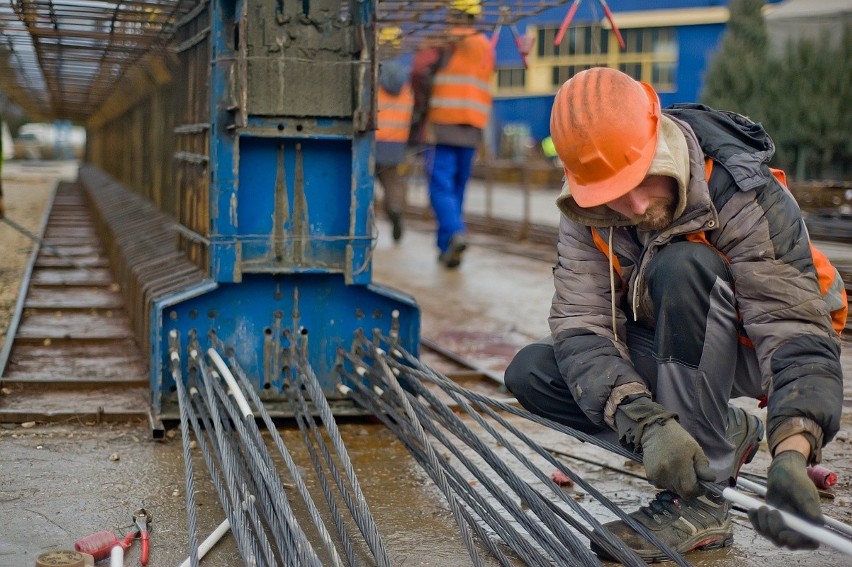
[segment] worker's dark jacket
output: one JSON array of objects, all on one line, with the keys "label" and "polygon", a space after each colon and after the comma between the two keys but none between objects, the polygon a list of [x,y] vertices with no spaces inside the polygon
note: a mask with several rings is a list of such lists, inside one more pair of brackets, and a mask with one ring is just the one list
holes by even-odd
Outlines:
[{"label": "worker's dark jacket", "polygon": [[[690,161],[685,210],[670,227],[656,234],[644,246],[625,218],[606,208],[579,209],[566,186],[558,202],[562,212],[555,279],[556,289],[549,318],[558,365],[580,407],[595,424],[613,423],[604,417],[607,402],[618,404],[613,390],[628,382],[645,382],[633,368],[624,340],[627,317],[652,326],[653,309],[644,278],[646,266],[659,249],[674,239],[703,232],[707,242],[725,256],[732,272],[735,299],[745,333],[754,346],[768,397],[768,434],[771,449],[788,436],[803,432],[815,443],[813,459],[819,460],[819,449],[838,432],[843,393],[839,335],[833,328],[829,312],[845,305],[845,293],[835,269],[826,290],[821,291],[806,229],[798,207],[788,190],[773,177],[767,164],[774,152],[774,144],[760,125],[734,113],[718,112],[699,105],[677,105],[663,110],[686,135]],[[614,309],[611,303],[610,262],[599,246],[609,238],[622,275],[616,278]],[[705,178],[706,157],[714,161],[709,183]]]}]

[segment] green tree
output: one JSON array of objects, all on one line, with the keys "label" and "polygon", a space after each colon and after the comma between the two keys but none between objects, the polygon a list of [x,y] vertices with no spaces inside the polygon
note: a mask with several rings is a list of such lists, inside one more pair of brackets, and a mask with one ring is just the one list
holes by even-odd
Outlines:
[{"label": "green tree", "polygon": [[704,103],[714,108],[733,111],[748,116],[757,121],[761,121],[767,112],[766,94],[765,90],[768,78],[768,38],[761,11],[765,0],[733,0],[730,5],[730,19],[719,50],[708,66],[704,83],[704,90],[701,98]]},{"label": "green tree", "polygon": [[763,0],[733,0],[730,6],[731,18],[720,48],[708,67],[701,99],[707,105],[715,108],[735,111],[763,124],[776,144],[776,155],[772,165],[784,169],[792,178],[800,180],[827,177],[850,179],[852,158],[852,111],[852,30],[847,26],[842,38],[822,37],[818,40],[799,40],[789,42],[784,53],[770,55],[768,48],[768,37],[761,11]]}]

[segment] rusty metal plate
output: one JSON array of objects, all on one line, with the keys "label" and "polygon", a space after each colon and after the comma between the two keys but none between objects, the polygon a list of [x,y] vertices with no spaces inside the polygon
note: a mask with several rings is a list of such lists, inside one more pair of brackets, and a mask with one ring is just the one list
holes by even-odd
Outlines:
[{"label": "rusty metal plate", "polygon": [[75,287],[63,290],[59,294],[56,289],[41,287],[30,288],[25,304],[26,308],[53,309],[123,309],[123,299],[117,292],[102,288]]},{"label": "rusty metal plate", "polygon": [[143,385],[148,383],[147,366],[134,342],[130,340],[98,343],[58,342],[49,346],[29,344],[18,344],[12,354],[3,378],[4,384],[19,381],[42,382],[49,379],[61,383],[81,382],[136,383]]},{"label": "rusty metal plate", "polygon": [[[68,259],[57,256],[39,256],[34,265],[37,268],[50,268],[54,267],[63,268],[67,268],[72,266]],[[106,257],[90,256],[73,256],[73,262],[78,266],[82,266],[88,268],[105,268],[109,265]]]},{"label": "rusty metal plate", "polygon": [[64,269],[52,269],[46,268],[38,270],[33,273],[31,283],[35,286],[96,286],[100,285],[105,286],[109,285],[113,280],[112,275],[109,270],[96,268],[86,269],[85,270],[72,268]]},{"label": "rusty metal plate", "polygon": [[57,312],[59,313],[26,313],[16,336],[16,340],[71,339],[103,340],[116,339],[126,339],[132,337],[128,318],[123,313],[116,311],[109,317],[100,314]]},{"label": "rusty metal plate", "polygon": [[147,387],[128,387],[124,385],[118,388],[99,388],[82,391],[69,390],[58,393],[50,390],[24,389],[19,385],[11,384],[7,387],[12,392],[0,398],[0,422],[55,421],[65,421],[71,418],[78,418],[84,421],[124,421],[130,418],[142,418],[148,416],[148,401],[149,391]]}]

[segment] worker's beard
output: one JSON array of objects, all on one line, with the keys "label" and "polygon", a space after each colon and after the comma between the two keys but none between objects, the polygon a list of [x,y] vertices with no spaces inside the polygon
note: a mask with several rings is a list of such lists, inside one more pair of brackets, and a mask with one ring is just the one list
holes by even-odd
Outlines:
[{"label": "worker's beard", "polygon": [[660,231],[670,226],[673,222],[677,204],[677,198],[673,196],[670,198],[658,199],[647,208],[643,215],[631,219],[639,229],[647,231]]}]

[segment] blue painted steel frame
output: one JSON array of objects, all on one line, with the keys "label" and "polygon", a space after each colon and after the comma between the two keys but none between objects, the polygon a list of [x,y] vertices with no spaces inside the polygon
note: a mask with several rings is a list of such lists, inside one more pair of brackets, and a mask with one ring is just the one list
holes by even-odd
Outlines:
[{"label": "blue painted steel frame", "polygon": [[[241,14],[246,12],[244,0],[213,0],[207,8],[211,10],[210,155],[210,282],[157,301],[151,311],[151,402],[155,414],[165,416],[176,411],[175,385],[168,370],[169,333],[173,330],[179,333],[184,366],[187,348],[194,336],[203,349],[219,341],[233,353],[266,400],[283,400],[282,383],[290,350],[301,330],[307,331],[309,360],[328,398],[336,399],[338,349],[349,349],[356,331],[389,333],[396,314],[401,347],[418,354],[420,315],[415,301],[408,295],[371,283],[373,234],[373,132],[356,132],[353,118],[309,118],[310,129],[295,128],[295,117],[246,116],[245,123],[235,126],[232,104],[238,53],[228,44]],[[374,34],[374,1],[353,2],[368,34]],[[372,100],[373,77],[362,96]]]}]

